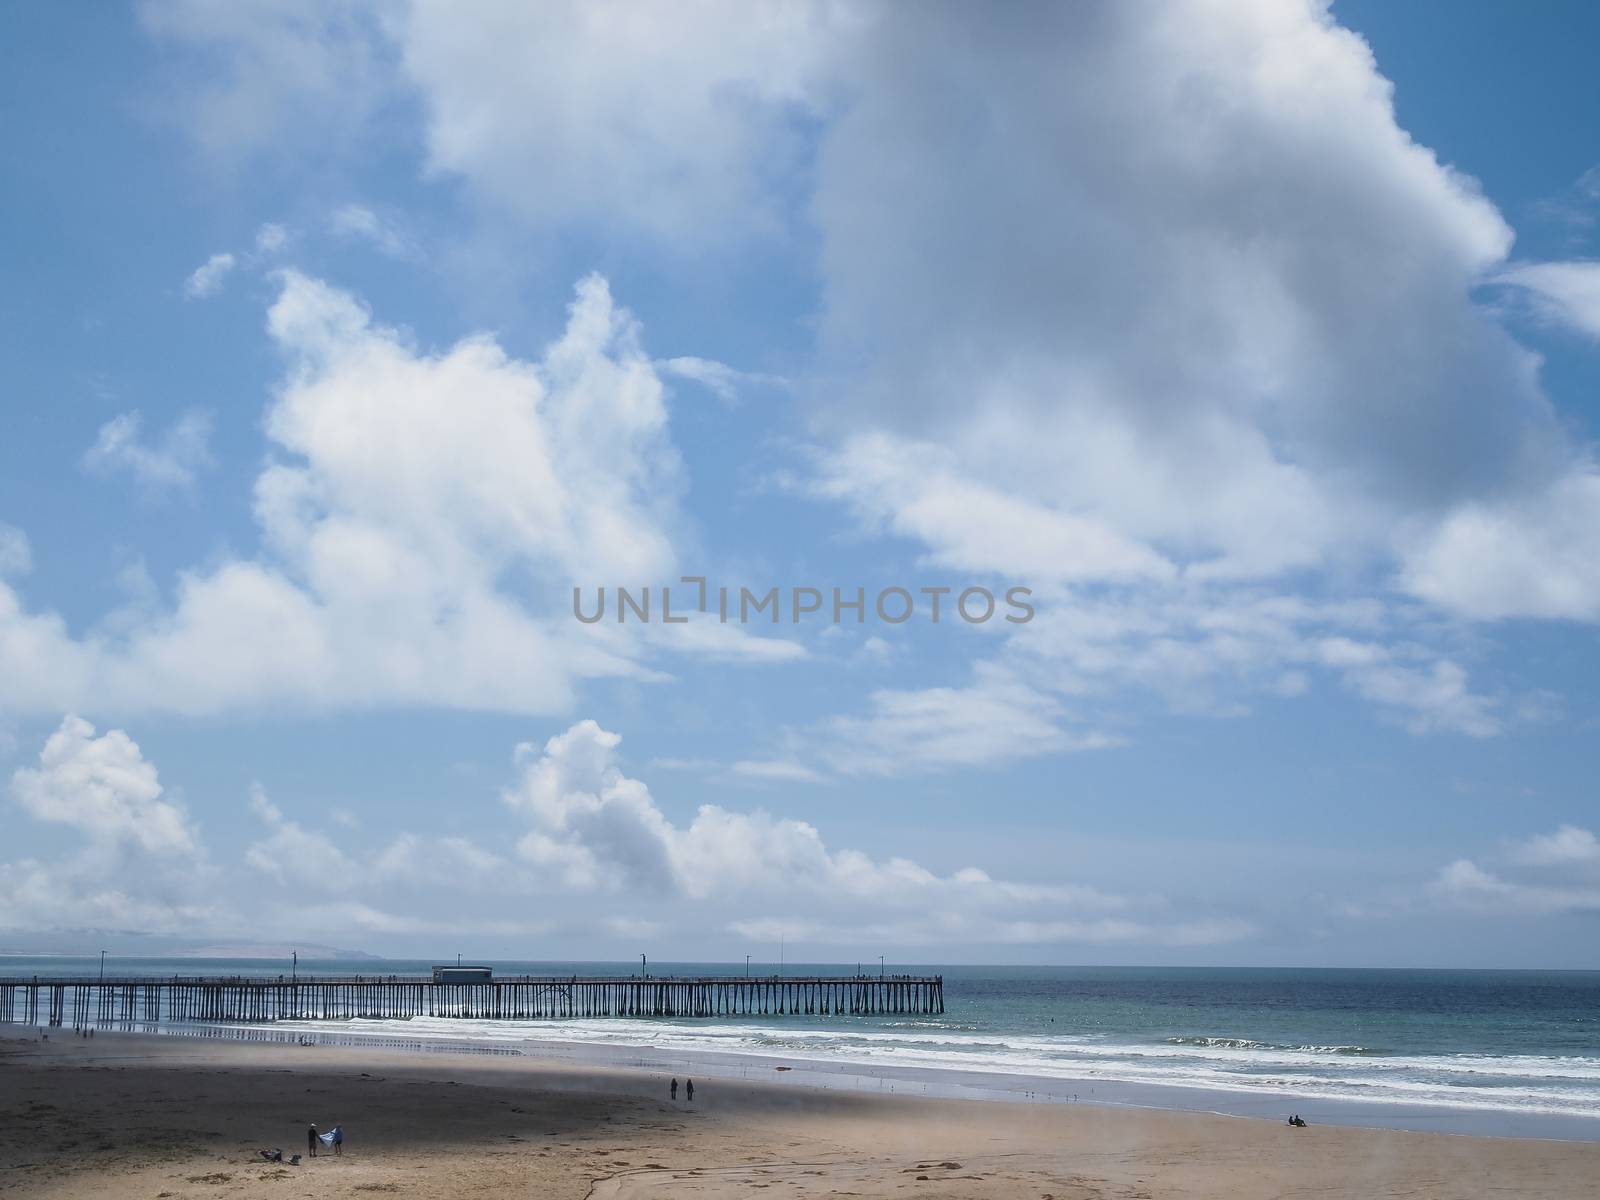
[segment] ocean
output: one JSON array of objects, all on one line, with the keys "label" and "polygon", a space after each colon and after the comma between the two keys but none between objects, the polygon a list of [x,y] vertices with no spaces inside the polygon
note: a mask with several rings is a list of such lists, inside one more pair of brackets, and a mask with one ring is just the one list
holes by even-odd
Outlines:
[{"label": "ocean", "polygon": [[[1409,1128],[1600,1139],[1600,972],[1332,969],[945,966],[896,963],[891,972],[944,974],[947,1012],[941,1016],[815,1016],[511,1021],[417,1018],[405,1021],[287,1022],[266,1030],[168,1029],[175,1033],[438,1045],[626,1063],[713,1076],[765,1074],[787,1065],[785,1079],[813,1084],[1048,1101],[1136,1104],[1268,1116]],[[108,975],[287,975],[282,960],[108,959]],[[99,959],[0,957],[0,975],[94,975]],[[493,962],[497,974],[633,974],[637,963]],[[422,961],[300,962],[301,974],[417,974],[432,966]],[[652,976],[744,973],[743,964],[651,963]],[[784,974],[854,974],[859,964],[790,963]],[[776,973],[773,964],[752,964],[755,975]]]}]

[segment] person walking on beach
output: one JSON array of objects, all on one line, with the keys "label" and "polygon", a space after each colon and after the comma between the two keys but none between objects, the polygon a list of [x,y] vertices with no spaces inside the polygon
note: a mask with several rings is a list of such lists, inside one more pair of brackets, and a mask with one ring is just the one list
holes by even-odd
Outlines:
[{"label": "person walking on beach", "polygon": [[309,1156],[313,1157],[317,1156],[317,1148],[319,1137],[319,1132],[315,1124],[311,1124],[308,1129],[307,1135]]},{"label": "person walking on beach", "polygon": [[686,1097],[688,1102],[692,1103],[694,1099],[694,1086],[692,1079],[686,1080]]},{"label": "person walking on beach", "polygon": [[671,1100],[676,1101],[678,1090],[678,1082],[675,1076],[670,1081],[670,1096]]}]

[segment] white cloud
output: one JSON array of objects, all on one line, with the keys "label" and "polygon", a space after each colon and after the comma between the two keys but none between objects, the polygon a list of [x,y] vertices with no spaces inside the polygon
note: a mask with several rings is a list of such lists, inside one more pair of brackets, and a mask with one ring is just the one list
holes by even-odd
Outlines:
[{"label": "white cloud", "polygon": [[1431,894],[1447,905],[1473,911],[1501,914],[1542,916],[1569,913],[1600,912],[1600,885],[1558,885],[1509,881],[1480,867],[1471,860],[1461,859],[1445,867],[1430,885]]},{"label": "white cloud", "polygon": [[894,657],[896,651],[893,643],[875,635],[871,635],[864,639],[857,652],[857,657],[863,661],[878,664],[886,663]]},{"label": "white cloud", "polygon": [[[161,7],[146,22],[224,64],[207,75],[224,121],[259,110],[262,125],[310,108],[345,63],[352,98],[334,118],[361,121],[396,83],[383,66],[393,60],[421,109],[430,168],[541,233],[576,228],[673,248],[761,229],[814,230],[820,239],[822,357],[807,402],[822,449],[821,486],[874,528],[923,542],[932,561],[1069,579],[1270,579],[1308,571],[1371,590],[1396,566],[1401,587],[1455,613],[1596,618],[1600,596],[1587,547],[1532,563],[1513,533],[1552,546],[1559,530],[1592,523],[1591,470],[1538,384],[1538,364],[1473,297],[1482,282],[1511,282],[1591,324],[1592,263],[1506,264],[1513,232],[1474,184],[1405,134],[1368,45],[1335,21],[1325,0],[1251,5],[1202,0],[1164,5],[1156,18],[1069,4],[996,23],[975,7],[933,6],[907,22],[895,7],[693,5],[660,12],[612,3],[539,6],[484,0],[467,7],[425,1],[382,23],[338,5],[314,18],[251,5],[225,17],[188,2]],[[671,367],[725,393],[732,384],[719,365],[680,358]],[[940,486],[916,486],[918,468],[932,464]]]},{"label": "white cloud", "polygon": [[[916,22],[919,54],[905,53],[906,23],[884,20],[869,26],[859,53],[874,69],[823,141],[816,208],[823,233],[828,339],[840,356],[866,356],[874,373],[843,394],[834,422],[852,430],[871,420],[900,438],[955,447],[972,478],[1079,519],[1096,518],[1187,561],[1254,574],[1317,562],[1346,539],[1381,540],[1383,510],[1515,477],[1525,454],[1538,459],[1557,435],[1525,357],[1471,302],[1470,287],[1503,257],[1511,234],[1492,207],[1395,126],[1389,93],[1364,44],[1312,4],[1168,6],[1159,21],[1054,8],[1031,21],[997,24],[954,6]],[[935,105],[965,107],[1008,113],[1007,125],[921,119]],[[942,179],[937,201],[910,206],[884,202],[930,176]],[[956,176],[935,165],[962,161]]]},{"label": "white cloud", "polygon": [[1466,502],[1453,510],[1437,527],[1415,541],[1401,580],[1411,593],[1472,618],[1490,620],[1518,617],[1600,621],[1600,467],[1577,467],[1543,489],[1512,500]]},{"label": "white cloud", "polygon": [[1490,871],[1471,859],[1459,859],[1443,868],[1427,888],[1435,900],[1449,907],[1488,913],[1520,915],[1551,915],[1600,912],[1600,841],[1591,830],[1566,823],[1550,834],[1536,835],[1510,847],[1505,862],[1511,873]]},{"label": "white cloud", "polygon": [[[735,660],[776,661],[804,655],[799,645],[701,621],[682,626],[581,626],[570,617],[573,585],[676,578],[673,542],[680,478],[660,379],[640,345],[638,327],[597,275],[580,282],[566,329],[537,362],[514,360],[491,337],[471,337],[437,354],[414,349],[395,331],[375,324],[354,297],[305,276],[284,271],[267,327],[287,361],[286,378],[264,420],[274,453],[255,481],[255,512],[262,536],[261,553],[180,574],[173,604],[73,637],[54,614],[29,614],[16,592],[0,584],[0,644],[10,668],[0,679],[0,709],[34,711],[94,702],[117,712],[156,709],[200,713],[292,703],[330,707],[409,703],[541,713],[565,708],[575,679],[600,676],[656,677],[638,659],[657,649]],[[154,451],[138,443],[134,424],[113,425],[95,462],[123,464],[153,480],[176,480],[182,439]]]},{"label": "white cloud", "polygon": [[188,879],[168,879],[150,875],[150,864],[129,868],[106,863],[101,855],[85,854],[62,863],[50,864],[31,859],[0,863],[0,928],[31,931],[96,928],[194,935],[223,928],[229,917],[224,909],[196,883],[208,876],[196,870]]},{"label": "white cloud", "polygon": [[[1269,579],[1315,570],[1343,587],[1382,589],[1371,569],[1397,563],[1401,585],[1448,610],[1474,615],[1600,616],[1592,478],[1537,382],[1538,362],[1473,302],[1474,287],[1501,274],[1512,233],[1474,186],[1404,134],[1365,43],[1333,23],[1324,4],[1187,4],[1166,5],[1159,20],[1065,6],[1002,24],[960,7],[860,22],[843,63],[852,86],[821,134],[814,212],[822,235],[828,391],[818,396],[822,491],[849,502],[869,528],[916,539],[934,562],[1048,579],[1160,579],[1170,563],[1190,578]],[[1522,273],[1586,313],[1588,273],[1563,268]],[[928,112],[1006,114],[1003,121],[927,120]],[[941,179],[931,198],[917,183]]]},{"label": "white cloud", "polygon": [[38,820],[74,826],[95,843],[132,845],[155,854],[189,855],[199,848],[184,809],[164,798],[155,767],[144,759],[138,746],[122,730],[112,730],[97,738],[92,724],[70,714],[44,744],[37,768],[19,768],[11,779],[12,792],[25,810]]},{"label": "white cloud", "polygon": [[1600,163],[1586,170],[1573,184],[1554,195],[1535,202],[1531,210],[1538,216],[1579,233],[1593,227],[1600,216]]},{"label": "white cloud", "polygon": [[651,760],[649,764],[652,769],[665,771],[706,772],[716,769],[719,765],[716,760],[704,758],[658,757]]},{"label": "white cloud", "polygon": [[[1088,591],[1052,590],[1035,597],[1037,616],[1004,636],[967,686],[875,691],[863,713],[846,713],[790,735],[809,756],[844,774],[911,774],[953,767],[994,765],[1023,757],[1122,745],[1133,710],[1150,694],[1173,712],[1214,717],[1242,717],[1255,699],[1289,700],[1311,690],[1310,672],[1324,673],[1414,734],[1453,733],[1487,738],[1540,711],[1537,705],[1508,708],[1503,698],[1476,691],[1458,661],[1416,643],[1416,630],[1387,605],[1361,600],[1323,602],[1211,581]],[[1074,716],[1078,708],[1095,714],[1092,724]]]},{"label": "white cloud", "polygon": [[1388,653],[1371,637],[1388,633],[1392,618],[1383,606],[1369,601],[1318,602],[1265,589],[1247,589],[1212,581],[1160,590],[1129,589],[1083,594],[1077,592],[1040,597],[1038,617],[1015,633],[1006,648],[1007,661],[1038,683],[1068,695],[1107,695],[1122,687],[1152,691],[1175,711],[1221,715],[1237,711],[1242,700],[1261,690],[1283,695],[1285,671],[1316,663],[1347,667],[1334,647],[1356,647],[1362,664],[1377,661]]},{"label": "white cloud", "polygon": [[265,223],[258,228],[254,242],[256,255],[269,257],[282,252],[287,246],[290,240],[290,233],[283,225],[275,223]]},{"label": "white cloud", "polygon": [[680,356],[658,361],[656,365],[663,373],[702,384],[727,405],[734,405],[739,401],[741,390],[747,387],[766,386],[788,387],[788,381],[780,377],[767,374],[742,371],[717,361],[691,356]]},{"label": "white cloud", "polygon": [[69,714],[42,747],[38,766],[17,769],[9,789],[22,811],[40,822],[70,826],[82,835],[81,847],[51,863],[27,858],[0,863],[0,928],[102,927],[191,932],[208,928],[223,915],[196,825],[185,809],[165,794],[155,767],[126,733],[113,729],[100,736],[85,720]]},{"label": "white cloud", "polygon": [[328,835],[307,829],[286,817],[257,783],[251,788],[250,808],[263,825],[261,831],[253,837],[244,857],[248,865],[280,882],[322,891],[343,891],[352,889],[361,882],[361,875],[353,860],[337,847]]},{"label": "white cloud", "polygon": [[387,7],[360,0],[338,0],[307,11],[272,0],[246,0],[219,8],[202,0],[144,0],[142,25],[170,49],[171,113],[215,163],[233,167],[258,154],[345,162],[366,149],[360,138],[386,118],[385,136],[420,111],[428,174],[460,178],[478,201],[536,227],[614,221],[630,233],[701,246],[752,233],[776,231],[790,214],[780,181],[805,164],[807,124],[825,101],[815,63],[831,30],[854,20],[847,13],[796,2],[754,7],[727,0],[704,0],[671,10],[607,0],[563,0],[531,7],[508,0],[479,0],[466,6],[431,0]]},{"label": "white cloud", "polygon": [[1590,830],[1568,824],[1562,826],[1552,834],[1536,835],[1517,848],[1515,856],[1519,862],[1536,866],[1552,866],[1568,864],[1584,864],[1600,866],[1600,839]]},{"label": "white cloud", "polygon": [[[625,776],[616,759],[620,738],[587,720],[538,747],[517,747],[517,782],[503,793],[506,812],[524,828],[513,859],[478,838],[396,831],[384,846],[353,840],[332,820],[292,819],[256,785],[248,802],[256,824],[239,853],[249,871],[221,893],[189,816],[163,796],[154,768],[121,730],[97,738],[88,724],[70,716],[46,745],[39,768],[18,771],[12,788],[28,813],[83,830],[85,851],[53,864],[26,859],[0,864],[0,926],[47,928],[78,924],[221,936],[280,936],[312,926],[381,934],[446,934],[469,920],[477,933],[511,936],[590,929],[609,936],[698,928],[721,920],[725,932],[752,937],[782,926],[795,936],[856,945],[869,929],[892,943],[927,944],[943,939],[1012,944],[1208,944],[1247,938],[1254,928],[1242,919],[1191,912],[1176,915],[1162,895],[1117,893],[1057,878],[1037,883],[1002,879],[971,866],[941,874],[909,859],[829,847],[812,824],[759,811],[743,813],[703,804],[686,824],[669,820],[643,782]],[[482,921],[474,907],[486,891],[500,897],[579,896],[577,910],[538,901],[538,917]],[[808,915],[803,921],[759,914],[792,911],[799,896]],[[652,911],[646,922],[636,915],[641,895]]]},{"label": "white cloud", "polygon": [[236,264],[234,255],[225,252],[214,254],[203,264],[192,272],[185,281],[184,291],[188,299],[202,299],[214,295],[219,291],[226,276],[232,271]]},{"label": "white cloud", "polygon": [[143,0],[137,12],[145,29],[165,44],[164,80],[172,90],[165,100],[173,120],[185,127],[213,162],[237,169],[252,155],[280,153],[290,145],[300,154],[314,147],[331,158],[348,152],[389,97],[393,87],[392,54],[379,35],[380,9],[364,0],[335,0],[309,8],[272,0],[245,0],[220,6],[204,0]]},{"label": "white cloud", "polygon": [[1519,264],[1500,273],[1496,280],[1523,289],[1534,297],[1538,308],[1549,318],[1596,339],[1600,339],[1600,261],[1570,261]]},{"label": "white cloud", "polygon": [[960,688],[938,687],[919,690],[881,689],[869,695],[870,708],[865,716],[835,716],[802,736],[833,769],[850,775],[901,775],[952,767],[994,766],[1010,760],[1060,752],[1105,748],[1117,744],[1118,739],[1101,731],[1072,727],[1068,711],[1056,696],[1034,687],[1006,669],[990,664],[979,664],[972,685]]},{"label": "white cloud", "polygon": [[1399,714],[1404,724],[1415,733],[1450,731],[1477,737],[1490,737],[1502,731],[1502,720],[1494,713],[1495,701],[1471,691],[1464,668],[1444,658],[1424,665],[1396,661],[1391,651],[1371,643],[1359,644],[1340,637],[1324,641],[1319,649],[1325,664],[1340,669],[1351,687],[1361,695]]},{"label": "white cloud", "polygon": [[[275,465],[258,482],[258,509],[270,539],[291,552],[316,558],[322,534],[403,540],[403,552],[428,554],[435,574],[446,576],[487,556],[498,566],[555,564],[577,579],[663,577],[672,557],[665,526],[674,516],[677,458],[668,441],[661,384],[639,346],[639,330],[628,313],[614,305],[606,281],[594,275],[580,282],[566,331],[536,366],[511,360],[490,338],[468,338],[440,357],[414,353],[392,331],[375,326],[350,296],[291,272],[269,316],[269,330],[291,360],[291,383],[267,417],[272,441],[306,463]],[[360,552],[359,540],[340,549]]]},{"label": "white cloud", "polygon": [[740,813],[702,804],[688,825],[675,824],[662,812],[645,784],[624,774],[616,759],[621,738],[586,719],[539,747],[518,747],[519,781],[503,798],[531,826],[518,852],[540,872],[552,872],[569,887],[603,893],[648,891],[664,904],[670,901],[714,902],[735,895],[747,909],[804,896],[810,917],[804,920],[753,917],[736,920],[728,927],[743,936],[764,937],[783,928],[820,941],[858,942],[862,932],[861,908],[869,905],[888,938],[919,943],[942,937],[1019,942],[1164,942],[1236,940],[1249,934],[1250,926],[1237,920],[1170,919],[1160,896],[1123,896],[1081,884],[1007,882],[972,866],[943,875],[902,857],[877,859],[854,849],[831,849],[811,824],[762,812]]},{"label": "white cloud", "polygon": [[527,6],[510,0],[479,2],[468,17],[458,5],[421,0],[393,25],[405,70],[426,111],[425,141],[431,171],[462,177],[477,194],[522,220],[559,226],[610,219],[629,229],[691,245],[776,226],[778,202],[769,183],[798,163],[802,146],[797,118],[809,112],[809,62],[827,13],[796,4],[749,6],[714,0],[668,9],[607,0]]},{"label": "white cloud", "polygon": [[1006,573],[1033,584],[1053,580],[1171,578],[1174,567],[1151,549],[1122,535],[1102,520],[1059,512],[1002,488],[983,485],[963,476],[954,451],[877,436],[853,438],[826,458],[816,490],[823,496],[847,500],[867,522],[928,545],[930,563],[961,570]]},{"label": "white cloud", "polygon": [[782,759],[776,760],[738,760],[729,769],[734,776],[745,779],[772,782],[821,782],[824,777],[814,769],[802,763]]},{"label": "white cloud", "polygon": [[395,258],[414,258],[420,253],[412,241],[392,221],[382,218],[370,208],[356,204],[347,204],[335,210],[329,218],[329,229],[338,236],[366,241],[383,254]]},{"label": "white cloud", "polygon": [[199,471],[212,463],[209,445],[212,421],[209,413],[193,411],[184,414],[171,426],[157,444],[149,445],[140,440],[141,416],[137,411],[120,415],[100,427],[95,444],[84,454],[85,468],[104,475],[126,470],[142,485],[154,489],[166,487],[185,488],[193,484]]},{"label": "white cloud", "polygon": [[[805,647],[798,642],[782,637],[754,635],[741,626],[721,623],[713,611],[704,615],[680,612],[676,606],[683,601],[682,593],[674,590],[674,623],[668,624],[658,619],[649,624],[636,626],[635,636],[650,647],[671,653],[688,655],[701,660],[751,663],[755,664],[794,661],[808,657]],[[688,616],[686,623],[676,623],[679,616]]]},{"label": "white cloud", "polygon": [[22,530],[0,521],[0,577],[25,575],[31,570],[32,564],[31,545],[26,535]]},{"label": "white cloud", "polygon": [[448,878],[472,889],[502,893],[518,885],[511,878],[512,867],[503,857],[460,836],[426,838],[410,833],[400,833],[377,857],[370,867],[374,878],[408,885],[423,876]]}]

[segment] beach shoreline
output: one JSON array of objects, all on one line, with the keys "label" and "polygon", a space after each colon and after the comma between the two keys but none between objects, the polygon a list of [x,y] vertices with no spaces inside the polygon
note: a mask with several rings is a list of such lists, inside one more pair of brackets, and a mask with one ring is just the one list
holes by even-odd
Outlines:
[{"label": "beach shoreline", "polygon": [[[819,1088],[785,1081],[703,1078],[694,1105],[669,1100],[666,1074],[649,1069],[521,1055],[475,1055],[105,1033],[88,1040],[57,1029],[47,1044],[24,1027],[0,1037],[1,1179],[8,1194],[88,1200],[97,1194],[181,1197],[268,1195],[295,1172],[320,1174],[318,1194],[494,1195],[520,1189],[567,1196],[746,1195],[763,1184],[798,1194],[1017,1196],[1089,1197],[1145,1195],[1269,1200],[1307,1187],[1330,1196],[1511,1194],[1565,1200],[1585,1195],[1600,1164],[1600,1144],[1479,1137],[1320,1125],[1293,1131],[1280,1122],[1102,1104],[1030,1104]],[[309,1121],[344,1123],[350,1138],[344,1157],[291,1168],[264,1163],[255,1152],[274,1147],[303,1154]]]},{"label": "beach shoreline", "polygon": [[661,1073],[686,1072],[723,1080],[780,1082],[785,1086],[986,1102],[1100,1105],[1281,1121],[1294,1112],[1318,1124],[1496,1138],[1600,1142],[1600,1116],[1374,1100],[1363,1101],[1272,1090],[1126,1080],[1092,1076],[1034,1075],[1016,1071],[894,1065],[783,1053],[726,1052],[534,1037],[526,1033],[488,1040],[431,1029],[410,1034],[388,1023],[353,1021],[245,1025],[167,1023],[133,1035],[290,1044],[303,1040],[327,1047],[410,1053],[519,1056],[585,1069],[596,1066]]}]

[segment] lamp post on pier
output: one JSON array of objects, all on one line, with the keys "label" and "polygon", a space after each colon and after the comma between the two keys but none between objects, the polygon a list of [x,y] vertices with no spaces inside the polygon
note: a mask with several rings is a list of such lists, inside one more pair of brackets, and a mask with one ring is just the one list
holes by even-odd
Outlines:
[{"label": "lamp post on pier", "polygon": [[105,970],[105,962],[107,951],[103,949],[100,953],[100,959],[99,982],[103,985]]}]

